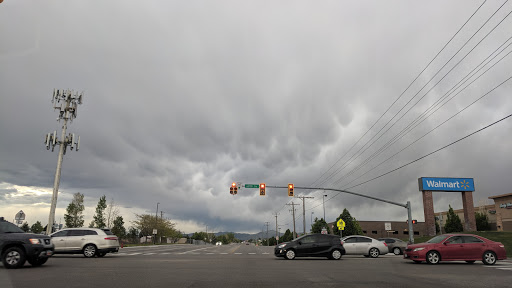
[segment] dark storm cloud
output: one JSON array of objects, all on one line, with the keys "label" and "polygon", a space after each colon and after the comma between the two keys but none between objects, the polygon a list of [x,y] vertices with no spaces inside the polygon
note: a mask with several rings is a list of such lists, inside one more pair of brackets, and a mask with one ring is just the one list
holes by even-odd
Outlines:
[{"label": "dark storm cloud", "polygon": [[[399,95],[481,3],[464,1],[449,3],[370,2],[362,3],[299,1],[280,1],[269,3],[239,1],[148,3],[133,5],[117,2],[51,1],[47,3],[11,1],[0,8],[0,30],[3,40],[0,46],[0,181],[13,185],[52,188],[58,151],[48,152],[43,144],[45,133],[61,129],[50,102],[53,88],[71,88],[85,91],[84,104],[78,108],[78,117],[68,127],[68,132],[81,135],[80,151],[67,151],[63,164],[59,207],[65,207],[75,192],[85,193],[87,206],[92,210],[104,194],[132,212],[154,211],[157,202],[172,219],[234,231],[258,231],[264,221],[275,221],[271,213],[280,212],[280,225],[290,225],[291,216],[285,204],[290,201],[284,189],[271,189],[261,198],[255,190],[243,189],[234,197],[227,193],[231,181],[266,184],[348,188],[405,164],[466,135],[504,116],[512,103],[506,92],[511,86],[507,84],[425,138],[376,169],[356,179],[479,97],[510,75],[510,60],[506,59],[459,96],[371,162],[355,172],[350,172],[396,135],[506,39],[508,20],[386,134],[363,154],[348,165],[349,160],[435,73],[498,6],[488,2],[460,35],[360,143],[348,151]],[[402,203],[412,201],[414,218],[423,219],[421,197],[416,178],[424,176],[474,177],[477,185],[476,199],[506,193],[511,183],[506,174],[512,162],[509,132],[512,124],[508,121],[403,169],[353,189],[357,192]],[[359,220],[405,219],[405,209],[348,195],[338,195],[325,203],[328,220],[338,216],[345,207]],[[306,201],[307,215],[323,216],[322,191],[296,191],[316,198]],[[435,209],[445,209],[448,202],[460,207],[457,196],[435,194]],[[333,171],[347,164],[342,171],[326,181],[315,181],[334,164]],[[49,195],[19,200],[34,203],[48,200]],[[337,165],[335,161],[348,152]]]}]

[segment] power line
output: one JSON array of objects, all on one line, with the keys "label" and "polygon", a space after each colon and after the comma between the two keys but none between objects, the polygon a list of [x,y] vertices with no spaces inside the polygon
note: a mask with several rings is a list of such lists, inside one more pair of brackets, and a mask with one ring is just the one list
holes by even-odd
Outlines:
[{"label": "power line", "polygon": [[[512,44],[511,42],[503,49],[482,66],[481,65],[483,63],[512,38],[510,37],[492,53],[463,78],[446,93],[437,100],[427,109],[406,127],[370,156],[363,161],[363,162],[346,174],[334,182],[334,186],[338,184],[347,177],[356,172],[369,163],[379,155],[401,139],[428,118],[467,88],[512,52],[512,50],[502,57],[467,85],[455,94],[443,104],[432,111],[432,108],[436,106],[459,88],[500,54]],[[430,112],[432,112],[427,116],[418,122],[418,120]],[[501,83],[486,94],[486,95],[501,85]],[[478,70],[476,70],[479,66],[481,66]],[[476,72],[472,75],[471,75],[475,70]]]},{"label": "power line", "polygon": [[461,110],[456,113],[434,128],[422,136],[417,139],[416,140],[393,155],[380,163],[376,166],[370,170],[361,175],[357,178],[346,184],[347,185],[348,185],[358,179],[370,172],[400,153],[414,144],[432,132],[452,119],[483,98],[508,81],[512,78],[512,76],[502,82],[491,90],[486,93]]},{"label": "power line", "polygon": [[435,87],[474,50],[477,46],[493,32],[512,12],[511,11],[495,26],[460,60],[428,91],[414,104],[398,119],[385,131],[367,147],[360,154],[359,152],[382,131],[409,103],[435,78],[439,73],[467,44],[491,19],[503,6],[507,2],[504,2],[481,26],[462,46],[431,78],[401,109],[374,135],[371,139],[354,154],[344,166],[337,170],[335,174],[337,174],[340,172],[361,155],[374,144],[384,135],[397,123],[415,106]]},{"label": "power line", "polygon": [[[330,170],[343,158],[358,144],[361,140],[382,118],[391,108],[405,93],[412,85],[423,73],[440,54],[463,28],[472,18],[480,9],[486,2],[488,0],[485,0],[473,13],[458,30],[442,48],[423,69],[414,79],[408,86],[390,106],[386,110],[375,122],[349,149],[346,153],[342,156],[325,172],[316,180],[309,186],[313,186],[319,180]],[[325,181],[321,182],[325,184]]]}]

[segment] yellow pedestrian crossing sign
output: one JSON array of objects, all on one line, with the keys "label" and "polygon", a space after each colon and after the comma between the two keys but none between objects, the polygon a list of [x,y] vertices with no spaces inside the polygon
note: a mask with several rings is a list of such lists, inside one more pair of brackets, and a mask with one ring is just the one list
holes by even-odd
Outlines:
[{"label": "yellow pedestrian crossing sign", "polygon": [[345,226],[345,222],[341,219],[340,218],[337,222],[337,226],[339,230],[344,230]]}]

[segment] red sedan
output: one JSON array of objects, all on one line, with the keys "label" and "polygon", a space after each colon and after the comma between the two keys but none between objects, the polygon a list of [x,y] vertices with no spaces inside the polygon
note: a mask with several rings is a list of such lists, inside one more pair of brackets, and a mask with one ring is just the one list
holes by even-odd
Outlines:
[{"label": "red sedan", "polygon": [[480,260],[487,265],[491,265],[495,264],[497,260],[503,260],[507,258],[505,249],[503,244],[499,242],[495,242],[480,236],[469,234],[443,234],[435,237],[424,243],[408,245],[404,254],[404,259],[410,259],[417,263],[424,261],[430,264],[437,264],[441,261],[465,261],[469,263],[473,263]]}]

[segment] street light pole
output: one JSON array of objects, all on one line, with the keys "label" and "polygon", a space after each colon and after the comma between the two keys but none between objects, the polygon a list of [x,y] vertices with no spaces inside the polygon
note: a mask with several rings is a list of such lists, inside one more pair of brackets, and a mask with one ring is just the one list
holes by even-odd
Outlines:
[{"label": "street light pole", "polygon": [[[155,217],[155,229],[157,229],[157,221],[158,209],[159,203],[158,201],[157,205]],[[154,236],[154,244],[156,244],[156,233]]]},{"label": "street light pole", "polygon": [[313,225],[312,218],[313,213],[314,214],[313,210],[311,213],[311,217],[310,221],[311,223],[311,227]]},{"label": "street light pole", "polygon": [[327,197],[327,195],[323,195],[323,205],[324,219],[323,217],[324,221],[326,221],[325,216],[325,197]]}]

